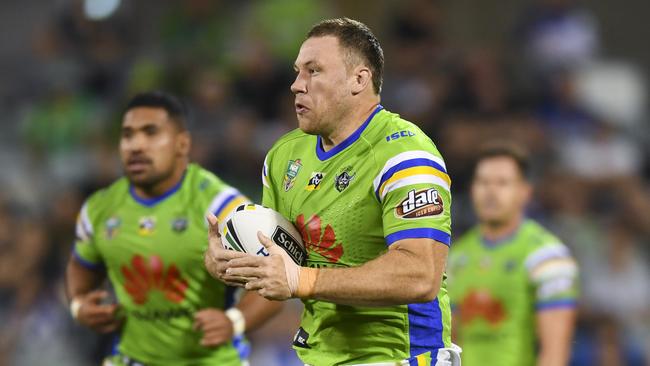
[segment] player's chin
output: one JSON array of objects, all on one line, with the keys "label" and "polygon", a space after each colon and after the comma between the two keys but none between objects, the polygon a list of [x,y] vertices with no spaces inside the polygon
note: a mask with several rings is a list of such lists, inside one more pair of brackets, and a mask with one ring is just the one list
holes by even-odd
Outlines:
[{"label": "player's chin", "polygon": [[308,118],[303,115],[298,115],[298,126],[303,132],[308,134],[315,135],[319,133],[316,127],[316,125],[312,120]]},{"label": "player's chin", "polygon": [[480,217],[481,221],[489,225],[490,226],[500,226],[507,222],[508,220],[502,216],[504,216],[505,215],[493,214],[485,214]]},{"label": "player's chin", "polygon": [[130,183],[135,186],[140,187],[151,186],[155,180],[152,175],[147,172],[137,171],[139,172],[131,172],[127,170],[125,173]]}]

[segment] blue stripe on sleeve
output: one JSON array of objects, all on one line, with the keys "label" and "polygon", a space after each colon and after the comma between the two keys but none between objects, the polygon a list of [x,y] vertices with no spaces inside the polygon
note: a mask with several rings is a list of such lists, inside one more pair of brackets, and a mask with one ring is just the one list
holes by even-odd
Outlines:
[{"label": "blue stripe on sleeve", "polygon": [[449,246],[451,245],[451,235],[441,230],[436,229],[432,228],[415,228],[411,229],[407,229],[403,230],[390,234],[385,237],[387,246],[399,240],[413,238],[427,238],[435,240]]},{"label": "blue stripe on sleeve", "polygon": [[75,249],[72,250],[72,255],[80,265],[90,270],[96,271],[100,270],[104,270],[104,265],[100,263],[94,263],[87,260],[83,258],[79,255]]},{"label": "blue stripe on sleeve", "polygon": [[382,176],[375,192],[375,193],[379,198],[379,191],[382,185],[388,180],[395,174],[399,171],[414,167],[425,166],[432,167],[446,174],[447,174],[446,170],[441,165],[434,161],[430,159],[424,158],[415,158],[413,159],[405,160],[397,164],[386,171]]},{"label": "blue stripe on sleeve", "polygon": [[560,299],[562,300],[557,300],[545,302],[538,302],[535,306],[536,311],[541,311],[559,308],[573,308],[577,307],[577,301],[574,299]]},{"label": "blue stripe on sleeve", "polygon": [[219,216],[219,215],[224,208],[227,207],[228,204],[238,197],[242,195],[240,194],[242,193],[236,192],[226,198],[222,203],[213,213],[215,216]]}]

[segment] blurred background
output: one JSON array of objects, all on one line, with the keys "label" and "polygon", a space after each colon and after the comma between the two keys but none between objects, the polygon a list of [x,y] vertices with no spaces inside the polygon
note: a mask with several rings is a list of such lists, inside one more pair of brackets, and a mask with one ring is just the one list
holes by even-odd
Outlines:
[{"label": "blurred background", "polygon": [[[495,138],[518,141],[532,152],[536,195],[528,213],[560,236],[576,255],[582,269],[582,294],[579,325],[573,348],[573,365],[650,365],[650,127],[647,102],[650,56],[647,0],[608,1],[538,0],[473,1],[469,0],[331,1],[307,0],[229,1],[13,0],[0,3],[0,325],[0,365],[94,365],[110,346],[110,341],[72,323],[65,303],[62,284],[64,266],[71,249],[75,217],[85,197],[121,175],[116,151],[121,114],[127,100],[136,92],[155,88],[168,90],[184,98],[192,109],[193,158],[253,198],[260,198],[260,169],[265,152],[280,135],[296,127],[290,84],[293,77],[292,63],[305,33],[312,24],[325,17],[350,16],[368,24],[380,38],[387,58],[382,105],[421,126],[434,140],[446,160],[454,183],[453,232],[457,238],[474,222],[467,194],[472,156],[478,143]],[[251,335],[254,348],[252,365],[299,365],[289,346],[301,307],[294,301],[271,324]]]}]

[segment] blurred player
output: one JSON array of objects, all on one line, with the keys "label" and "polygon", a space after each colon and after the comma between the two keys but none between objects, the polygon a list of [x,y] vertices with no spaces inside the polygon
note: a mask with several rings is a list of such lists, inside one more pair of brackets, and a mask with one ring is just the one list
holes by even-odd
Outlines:
[{"label": "blurred player", "polygon": [[[175,97],[159,92],[139,94],[128,105],[122,122],[120,154],[126,176],[92,195],[82,207],[77,226],[77,240],[67,268],[66,279],[73,317],[82,324],[103,333],[121,328],[118,353],[106,363],[112,365],[241,365],[240,355],[232,343],[241,343],[242,330],[253,328],[275,313],[281,305],[269,301],[252,292],[245,293],[234,308],[234,290],[211,278],[203,266],[203,254],[207,247],[205,213],[210,212],[222,219],[247,199],[235,189],[228,186],[211,173],[188,161],[191,139],[185,126],[186,116],[184,106]],[[117,295],[117,304],[111,303],[106,292],[98,290],[107,273]]]},{"label": "blurred player", "polygon": [[223,250],[214,228],[216,220],[211,217],[212,235],[206,263],[212,274],[229,283],[246,283],[245,287],[271,299],[301,298],[305,304],[301,324],[294,340],[294,347],[302,360],[308,365],[450,365],[459,363],[457,350],[451,348],[450,307],[443,276],[450,240],[450,181],[443,159],[432,141],[415,125],[386,110],[379,104],[383,67],[383,52],[377,39],[365,25],[349,18],[322,21],[312,28],[302,46],[295,62],[296,79],[292,85],[299,128],[281,138],[268,153],[263,168],[263,204],[278,211],[291,220],[301,232],[309,254],[308,267],[298,267],[266,237],[259,238],[273,255],[261,257]]},{"label": "blurred player", "polygon": [[456,241],[450,255],[449,268],[450,294],[454,308],[454,337],[463,348],[463,361],[465,366],[487,365],[511,366],[566,366],[569,357],[576,313],[577,279],[577,267],[567,248],[554,236],[533,220],[525,218],[524,210],[531,196],[531,187],[527,177],[528,163],[524,154],[515,148],[507,145],[493,145],[484,149],[478,156],[471,190],[474,207],[480,224]]}]

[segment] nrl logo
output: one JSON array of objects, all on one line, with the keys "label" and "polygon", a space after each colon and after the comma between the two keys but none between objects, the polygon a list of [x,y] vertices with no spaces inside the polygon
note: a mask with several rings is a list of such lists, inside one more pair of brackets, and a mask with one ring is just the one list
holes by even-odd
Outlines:
[{"label": "nrl logo", "polygon": [[294,160],[289,160],[286,173],[284,177],[283,184],[285,192],[289,190],[293,187],[296,178],[302,166],[300,159]]},{"label": "nrl logo", "polygon": [[352,171],[352,166],[348,166],[339,174],[335,178],[335,187],[337,191],[341,192],[347,188],[356,175],[356,173]]},{"label": "nrl logo", "polygon": [[414,189],[408,192],[407,196],[395,209],[396,216],[407,219],[418,218],[437,215],[443,212],[443,202],[437,190],[432,188],[418,191]]},{"label": "nrl logo", "polygon": [[121,224],[121,219],[115,216],[112,216],[106,221],[105,226],[105,234],[107,239],[112,239],[116,235]]}]

